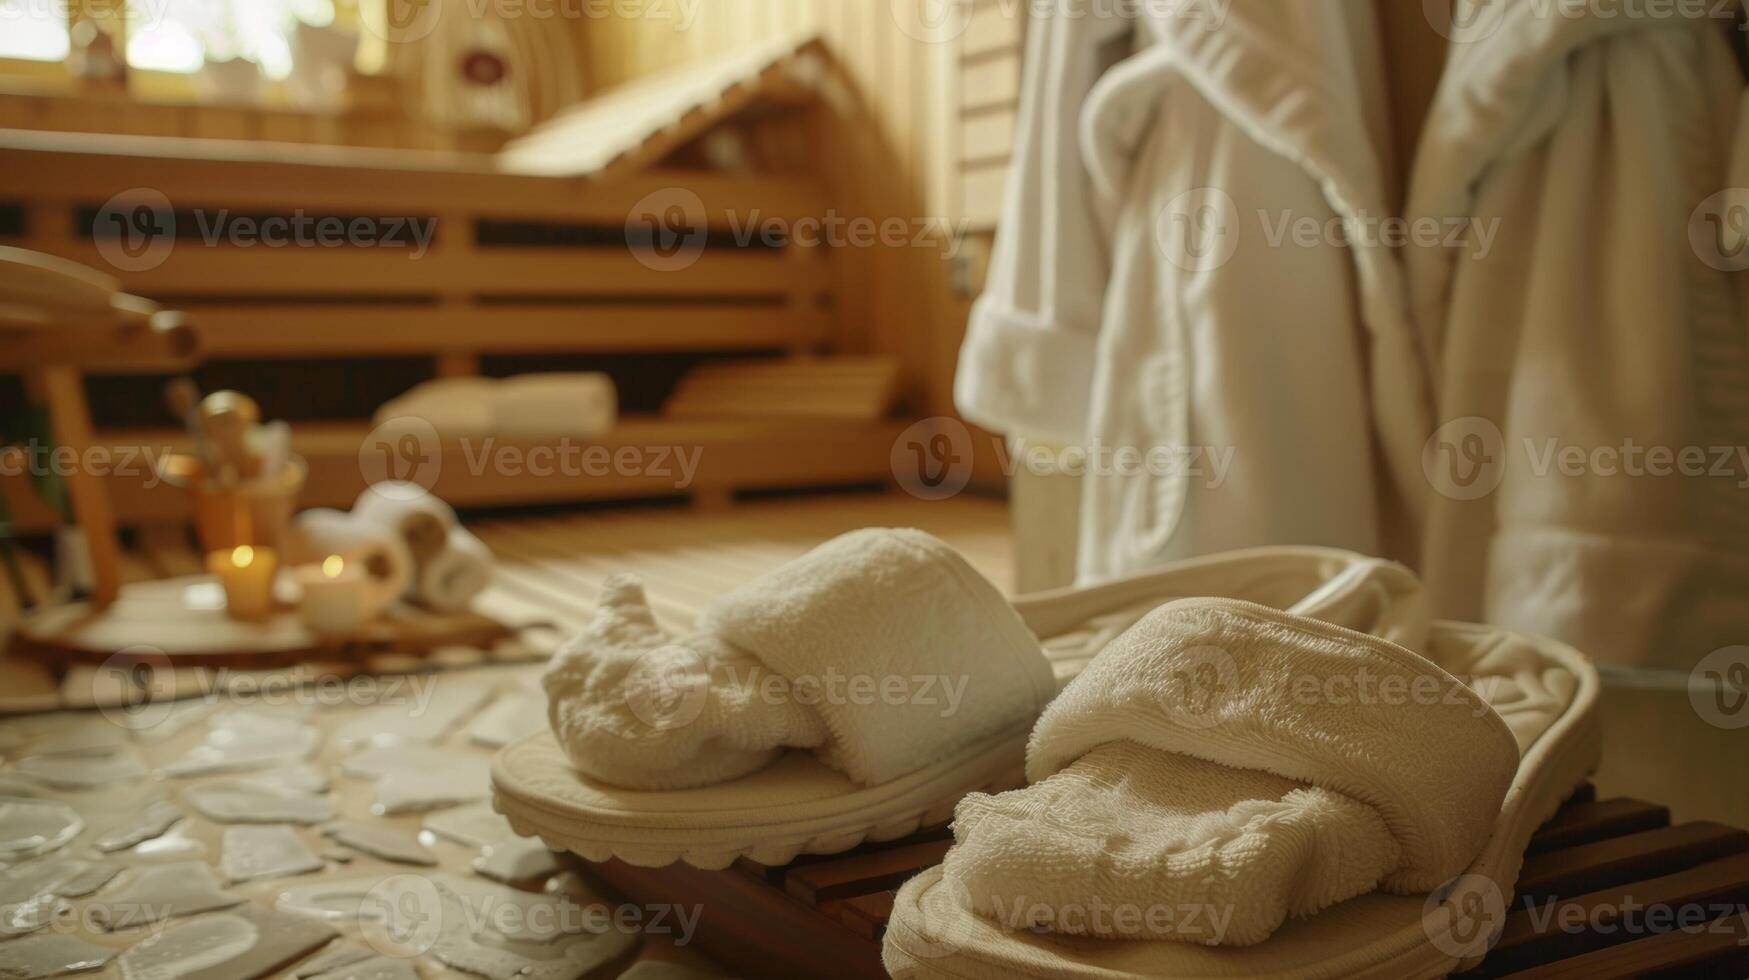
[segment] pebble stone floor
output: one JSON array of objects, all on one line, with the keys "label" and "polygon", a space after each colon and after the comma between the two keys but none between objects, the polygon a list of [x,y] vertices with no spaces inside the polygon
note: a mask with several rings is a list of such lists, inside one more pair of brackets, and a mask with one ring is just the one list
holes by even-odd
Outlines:
[{"label": "pebble stone floor", "polygon": [[[478,976],[552,980],[617,976],[643,980],[719,976],[720,970],[685,945],[696,909],[642,908],[624,903],[591,880],[586,865],[514,836],[488,805],[488,765],[496,748],[545,724],[540,661],[586,618],[599,581],[620,570],[641,573],[664,625],[681,630],[710,598],[840,532],[867,525],[917,525],[943,536],[1005,589],[1012,556],[1004,504],[968,497],[927,504],[896,493],[769,500],[709,511],[653,507],[474,523],[499,560],[498,575],[482,605],[516,622],[547,621],[492,650],[447,649],[425,662],[390,656],[354,673],[185,671],[132,682],[179,698],[128,707],[118,688],[131,680],[78,669],[58,680],[12,657],[0,666],[0,979],[74,975],[132,980],[294,978],[302,980],[406,980]],[[129,560],[133,579],[187,574],[199,558],[176,545],[161,545]]]}]

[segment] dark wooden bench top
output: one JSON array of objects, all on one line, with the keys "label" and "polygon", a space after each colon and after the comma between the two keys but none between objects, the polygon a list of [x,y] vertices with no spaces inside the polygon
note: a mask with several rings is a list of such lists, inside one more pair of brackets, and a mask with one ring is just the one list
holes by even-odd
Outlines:
[{"label": "dark wooden bench top", "polygon": [[[1501,977],[1594,980],[1634,976],[1749,978],[1749,832],[1707,821],[1671,825],[1668,807],[1631,799],[1598,799],[1589,784],[1581,788],[1532,838],[1505,926],[1483,964],[1459,976],[1469,980]],[[696,941],[710,956],[745,975],[881,977],[880,944],[897,889],[909,877],[940,862],[952,840],[946,827],[934,827],[900,840],[867,844],[838,855],[808,855],[780,868],[744,862],[713,873],[681,865],[658,869],[635,868],[616,862],[589,866],[591,871],[636,901],[698,903],[705,907]]]}]

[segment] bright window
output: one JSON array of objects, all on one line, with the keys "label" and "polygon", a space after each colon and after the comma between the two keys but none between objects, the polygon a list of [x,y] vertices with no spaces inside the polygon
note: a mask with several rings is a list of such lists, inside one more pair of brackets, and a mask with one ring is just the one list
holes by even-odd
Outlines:
[{"label": "bright window", "polygon": [[205,60],[227,60],[239,57],[257,64],[267,78],[282,79],[291,72],[296,29],[299,22],[321,27],[333,22],[336,9],[332,0],[128,0],[128,62],[135,68],[180,73],[197,72]]},{"label": "bright window", "polygon": [[0,58],[55,62],[64,60],[69,55],[69,40],[65,4],[56,0],[0,0]]}]

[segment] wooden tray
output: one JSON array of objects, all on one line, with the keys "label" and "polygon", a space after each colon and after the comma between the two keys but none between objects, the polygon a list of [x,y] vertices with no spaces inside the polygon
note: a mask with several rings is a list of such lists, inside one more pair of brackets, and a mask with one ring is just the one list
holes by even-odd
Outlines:
[{"label": "wooden tray", "polygon": [[281,611],[260,622],[239,622],[224,615],[218,583],[203,575],[128,584],[109,608],[99,611],[84,602],[55,606],[30,615],[22,624],[12,647],[18,654],[56,667],[111,664],[131,658],[172,665],[238,669],[266,669],[312,662],[348,661],[385,651],[417,655],[451,645],[487,647],[510,634],[510,627],[479,613],[441,614],[401,606],[349,637],[324,637],[308,630],[293,611]]},{"label": "wooden tray", "polygon": [[[1603,978],[1641,976],[1742,978],[1749,975],[1749,926],[1739,912],[1713,916],[1711,909],[1749,902],[1749,832],[1705,821],[1671,826],[1668,808],[1631,799],[1596,800],[1594,788],[1586,784],[1532,839],[1503,932],[1486,960],[1464,978]],[[840,855],[805,857],[783,867],[767,867],[743,861],[723,871],[704,871],[684,865],[649,870],[615,862],[588,865],[591,871],[635,901],[704,905],[695,941],[710,956],[747,976],[881,977],[880,944],[898,886],[921,870],[939,863],[952,841],[947,827],[937,827],[897,841],[866,845]],[[1639,905],[1697,906],[1709,911],[1706,922],[1653,934],[1610,928],[1562,929],[1562,921],[1593,922],[1592,910],[1620,908],[1628,898]]]}]

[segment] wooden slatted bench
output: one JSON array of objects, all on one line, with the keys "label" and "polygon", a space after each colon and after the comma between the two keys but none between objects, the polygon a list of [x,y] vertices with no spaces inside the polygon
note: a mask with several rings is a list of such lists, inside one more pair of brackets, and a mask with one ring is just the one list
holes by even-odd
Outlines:
[{"label": "wooden slatted bench", "polygon": [[[817,38],[780,40],[640,83],[576,108],[546,131],[492,154],[0,129],[0,242],[110,271],[128,291],[184,309],[202,333],[204,358],[264,382],[263,408],[299,422],[295,449],[311,463],[309,505],[347,504],[363,485],[359,454],[371,444],[372,424],[360,418],[416,380],[479,374],[483,367],[527,371],[534,358],[570,358],[619,366],[623,424],[602,439],[496,440],[512,450],[688,448],[701,456],[696,483],[680,486],[666,474],[447,472],[437,492],[460,507],[692,494],[713,503],[733,490],[864,484],[890,480],[897,374],[894,357],[834,358],[860,351],[838,289],[872,254],[787,234],[842,208],[834,176],[812,157],[772,148],[815,142],[834,117],[819,92],[835,67]],[[178,432],[140,427],[169,417],[131,385],[124,418],[98,433],[102,444],[134,458],[142,446],[161,454],[181,445]],[[141,526],[183,512],[176,495],[157,492],[152,472],[132,468],[108,477],[120,521]],[[19,479],[0,479],[17,530],[42,531],[57,521]],[[303,406],[311,361],[324,387],[358,392],[339,412],[288,415],[271,402]],[[712,169],[696,150],[707,138],[744,147],[742,164]],[[362,365],[396,363],[410,376],[397,386]],[[152,375],[170,365],[139,360],[118,371]],[[693,371],[669,400],[670,372]],[[766,359],[756,371],[736,359]]]},{"label": "wooden slatted bench", "polygon": [[[1671,825],[1668,808],[1632,799],[1596,799],[1593,786],[1585,785],[1533,836],[1506,923],[1489,955],[1464,980],[1649,976],[1741,978],[1749,975],[1749,832],[1705,821]],[[952,841],[947,827],[936,827],[893,842],[867,844],[840,855],[806,856],[779,868],[742,861],[724,871],[704,871],[683,865],[648,870],[616,862],[586,865],[587,871],[637,901],[703,905],[696,942],[713,958],[748,975],[881,977],[880,944],[898,886],[921,870],[939,864]],[[1643,927],[1625,928],[1612,915],[1635,906],[1668,908],[1669,914],[1640,919]]]}]

